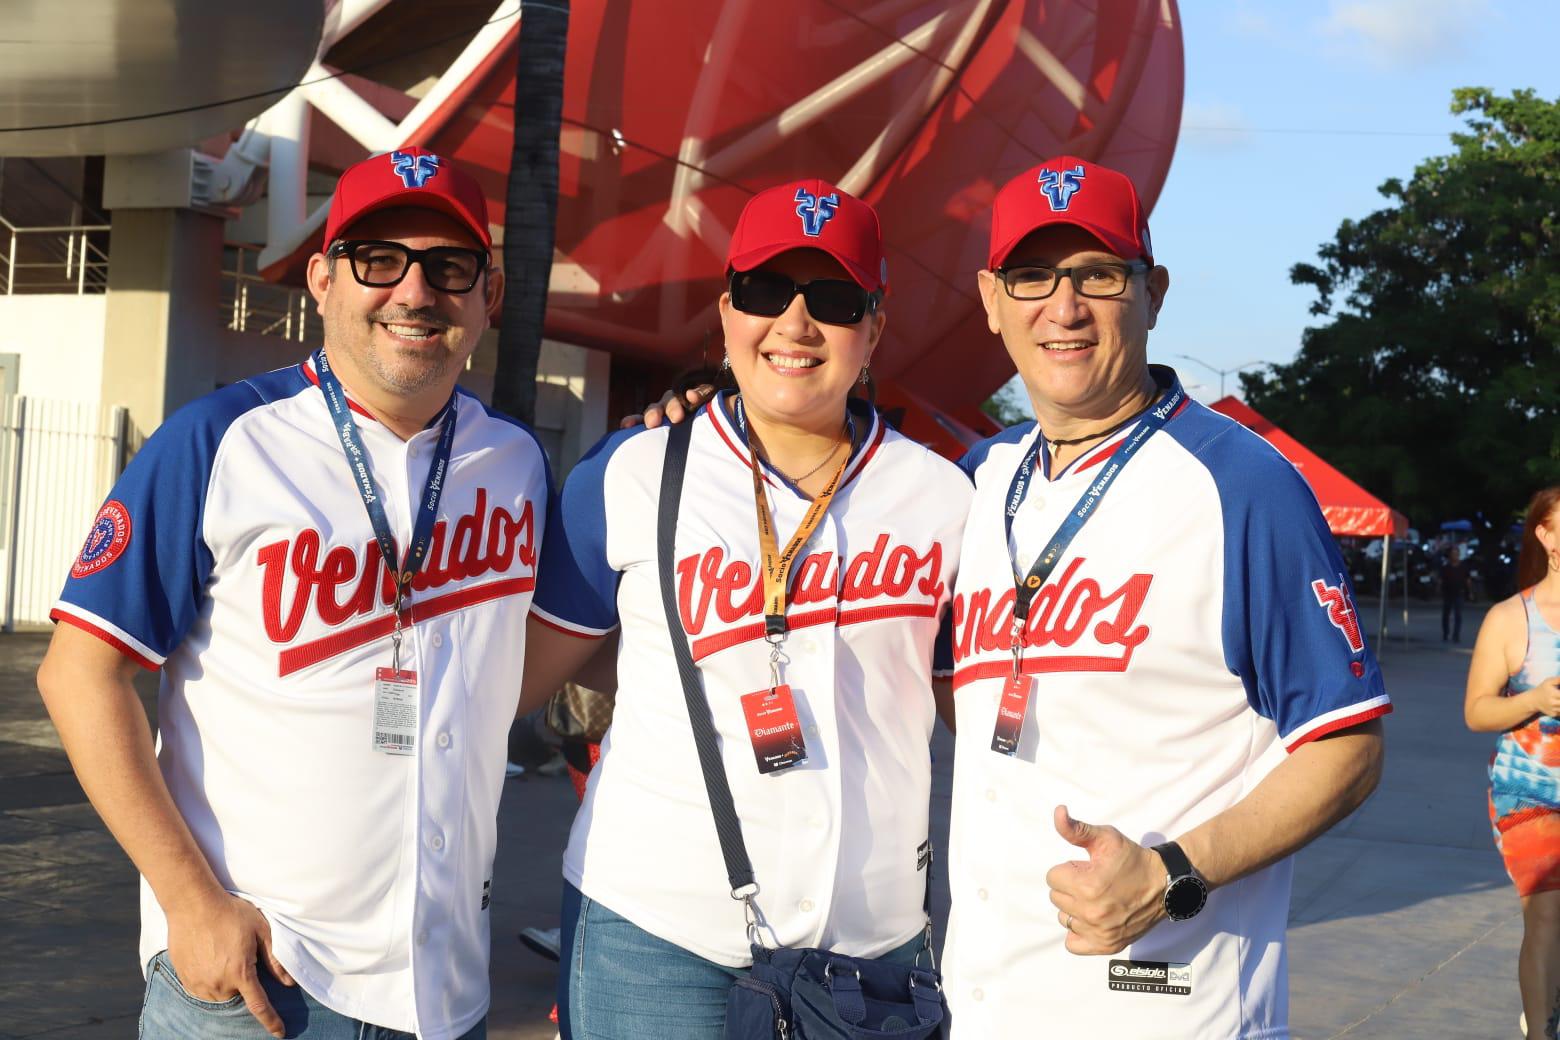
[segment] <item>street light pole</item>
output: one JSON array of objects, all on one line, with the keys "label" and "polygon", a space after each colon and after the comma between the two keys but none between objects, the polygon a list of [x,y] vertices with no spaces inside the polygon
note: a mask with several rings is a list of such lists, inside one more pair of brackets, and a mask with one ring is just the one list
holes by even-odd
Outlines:
[{"label": "street light pole", "polygon": [[1192,361],[1219,375],[1220,379],[1220,397],[1225,397],[1225,379],[1228,374],[1233,374],[1250,367],[1269,364],[1268,362],[1257,360],[1247,361],[1227,369],[1218,368],[1190,355],[1181,354],[1176,357]]}]

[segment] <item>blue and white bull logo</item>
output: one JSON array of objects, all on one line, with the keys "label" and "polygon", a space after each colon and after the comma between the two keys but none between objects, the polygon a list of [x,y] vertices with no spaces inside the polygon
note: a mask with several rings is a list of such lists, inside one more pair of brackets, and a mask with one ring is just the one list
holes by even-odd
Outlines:
[{"label": "blue and white bull logo", "polygon": [[804,233],[810,237],[819,237],[824,226],[836,213],[839,203],[839,196],[835,193],[823,196],[816,196],[802,188],[798,188],[794,198],[799,204],[795,211],[802,221]]},{"label": "blue and white bull logo", "polygon": [[1062,212],[1068,209],[1073,195],[1081,188],[1085,175],[1084,167],[1080,165],[1070,170],[1042,170],[1039,175],[1038,182],[1053,212]]},{"label": "blue and white bull logo", "polygon": [[405,186],[409,188],[422,188],[438,171],[441,161],[437,155],[427,154],[415,155],[408,153],[397,151],[391,153],[392,165],[395,173],[400,176]]}]

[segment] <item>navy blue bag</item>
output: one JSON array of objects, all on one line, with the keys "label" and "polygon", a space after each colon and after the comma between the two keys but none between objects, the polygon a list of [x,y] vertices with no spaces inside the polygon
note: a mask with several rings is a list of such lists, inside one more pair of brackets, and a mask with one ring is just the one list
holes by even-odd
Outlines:
[{"label": "navy blue bag", "polygon": [[921,1039],[945,1036],[946,1009],[936,971],[846,956],[819,949],[770,949],[754,945],[752,975],[738,980],[728,997],[725,1040],[798,1040],[868,1040],[872,1038]]},{"label": "navy blue bag", "polygon": [[925,946],[929,967],[909,966],[815,949],[769,949],[760,944],[760,917],[753,899],[758,892],[716,740],[712,716],[682,626],[672,574],[676,522],[693,420],[687,420],[671,428],[662,477],[657,538],[663,603],[705,784],[734,899],[746,904],[754,963],[750,974],[737,980],[728,997],[724,1040],[930,1040],[947,1036],[947,1011],[931,950],[928,888]]}]

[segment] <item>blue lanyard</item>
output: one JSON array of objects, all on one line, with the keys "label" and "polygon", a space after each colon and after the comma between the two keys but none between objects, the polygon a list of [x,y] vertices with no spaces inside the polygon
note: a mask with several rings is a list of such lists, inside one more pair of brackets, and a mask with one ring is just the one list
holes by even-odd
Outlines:
[{"label": "blue lanyard", "polygon": [[398,568],[395,541],[371,473],[368,454],[351,414],[344,390],[331,368],[323,348],[313,355],[319,382],[345,455],[352,470],[356,486],[367,511],[385,566],[391,569],[395,587],[396,630],[393,634],[393,668],[399,670],[400,618],[403,598],[409,591],[411,582],[424,562],[431,539],[451,452],[456,421],[454,396],[446,407],[438,441],[420,501],[411,543]]},{"label": "blue lanyard", "polygon": [[[1015,597],[1012,642],[1016,665],[1022,644],[1021,636],[1034,597],[1054,570],[1066,549],[1098,509],[1099,504],[1122,470],[1148,438],[1162,428],[1186,398],[1178,380],[1163,398],[1149,409],[1136,427],[1109,459],[1099,477],[1085,491],[1026,575],[1021,576],[1014,562]],[[1013,521],[1024,498],[1026,489],[1033,475],[1044,438],[1038,434],[1035,442],[1020,464],[1012,480],[1004,517],[1006,537],[1011,547]]]}]

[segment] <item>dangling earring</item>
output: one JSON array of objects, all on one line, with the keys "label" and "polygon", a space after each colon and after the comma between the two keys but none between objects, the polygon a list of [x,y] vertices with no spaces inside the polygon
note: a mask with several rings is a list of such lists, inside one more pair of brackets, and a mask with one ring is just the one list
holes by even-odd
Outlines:
[{"label": "dangling earring", "polygon": [[726,353],[723,357],[722,361],[719,367],[719,372],[724,373],[730,372],[731,368],[731,363],[729,353]]},{"label": "dangling earring", "polygon": [[869,366],[864,365],[860,373],[858,383],[864,386],[869,385],[871,381],[869,370]]}]

